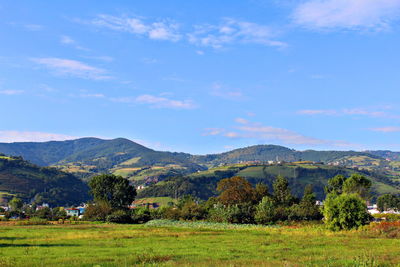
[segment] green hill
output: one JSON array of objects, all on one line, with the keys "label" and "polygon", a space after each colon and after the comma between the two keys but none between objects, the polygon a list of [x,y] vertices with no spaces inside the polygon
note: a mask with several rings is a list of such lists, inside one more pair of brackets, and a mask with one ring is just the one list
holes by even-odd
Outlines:
[{"label": "green hill", "polygon": [[73,173],[81,177],[87,177],[97,173],[108,172],[113,172],[119,169],[152,166],[176,166],[179,174],[188,173],[199,170],[204,170],[205,168],[193,162],[190,154],[169,152],[156,151],[143,146],[127,139],[120,138],[109,140],[104,140],[96,138],[82,138],[76,140],[44,142],[40,143],[31,142],[15,143],[0,143],[0,153],[16,156],[21,156],[25,159],[41,166],[55,166],[65,171]]},{"label": "green hill", "polygon": [[255,184],[261,182],[267,184],[271,189],[273,182],[278,175],[282,175],[288,179],[294,195],[301,196],[305,186],[308,184],[312,184],[319,200],[324,198],[324,188],[327,184],[327,180],[339,174],[348,176],[354,173],[361,173],[373,181],[372,195],[375,196],[379,194],[390,193],[400,194],[400,183],[393,182],[388,177],[384,176],[364,170],[359,171],[352,169],[342,167],[319,164],[303,164],[285,163],[287,164],[263,165],[235,165],[219,167],[202,172],[195,173],[184,177],[169,178],[164,181],[144,189],[139,192],[139,197],[158,197],[167,196],[172,197],[190,194],[203,199],[217,195],[216,188],[217,183],[222,179],[234,176],[241,176],[247,178],[251,183]]},{"label": "green hill", "polygon": [[348,151],[317,151],[313,150],[299,151],[280,146],[272,145],[257,145],[244,148],[237,149],[227,152],[219,154],[213,154],[202,156],[194,156],[193,159],[200,164],[205,164],[211,166],[217,166],[221,164],[233,164],[241,162],[245,162],[258,161],[262,162],[271,161],[283,161],[290,162],[303,160],[328,163],[336,161],[344,157],[353,156],[367,156],[382,159],[377,155],[375,155],[364,152]]},{"label": "green hill", "polygon": [[76,177],[71,174],[62,172],[54,168],[37,166],[26,161],[19,157],[9,157],[1,155],[0,158],[0,195],[2,199],[1,203],[13,196],[17,196],[28,202],[34,199],[39,202],[46,202],[54,206],[75,205],[88,200],[88,188],[86,184]]},{"label": "green hill", "polygon": [[157,183],[169,177],[188,175],[192,173],[227,164],[249,163],[284,162],[306,161],[321,162],[338,166],[356,168],[376,172],[387,176],[393,181],[400,181],[400,162],[396,161],[398,153],[389,151],[369,151],[365,152],[347,151],[321,151],[311,150],[299,151],[276,145],[259,145],[242,148],[218,154],[200,155],[192,155],[185,153],[158,151],[153,150],[124,138],[120,138],[109,140],[104,140],[96,138],[82,138],[74,140],[37,143],[33,142],[13,143],[0,143],[0,153],[17,156],[21,156],[25,159],[42,166],[54,166],[61,170],[71,173],[85,180],[94,174],[103,173],[113,173],[124,177],[132,181],[136,186]]}]

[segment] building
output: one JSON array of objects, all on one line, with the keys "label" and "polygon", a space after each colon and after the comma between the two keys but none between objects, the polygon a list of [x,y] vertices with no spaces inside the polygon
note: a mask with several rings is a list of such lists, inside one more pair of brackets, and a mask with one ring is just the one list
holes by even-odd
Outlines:
[{"label": "building", "polygon": [[69,208],[65,209],[67,216],[75,217],[79,217],[81,215],[80,210],[79,208]]}]

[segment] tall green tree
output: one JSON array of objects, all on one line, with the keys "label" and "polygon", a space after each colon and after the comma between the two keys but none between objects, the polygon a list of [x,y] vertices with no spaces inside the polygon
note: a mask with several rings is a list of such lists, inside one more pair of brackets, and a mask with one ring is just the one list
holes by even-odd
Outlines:
[{"label": "tall green tree", "polygon": [[9,201],[9,203],[8,204],[12,211],[17,211],[21,210],[21,209],[23,206],[23,202],[20,198],[14,197]]},{"label": "tall green tree", "polygon": [[390,194],[385,194],[378,197],[377,202],[378,210],[382,212],[391,209],[398,211],[400,210],[400,197]]},{"label": "tall green tree", "polygon": [[348,179],[345,176],[341,175],[336,175],[336,176],[328,180],[328,184],[325,188],[326,195],[327,194],[334,194],[338,195],[342,194],[342,190],[344,182]]},{"label": "tall green tree", "polygon": [[287,179],[280,175],[279,175],[273,184],[273,197],[277,205],[287,206],[288,208],[292,203],[293,205],[294,198],[289,187],[289,183]]},{"label": "tall green tree", "polygon": [[257,203],[261,201],[264,197],[269,196],[270,196],[268,186],[266,184],[262,183],[257,183],[255,187],[255,200]]},{"label": "tall green tree", "polygon": [[125,208],[132,203],[136,196],[136,191],[134,187],[130,185],[128,180],[120,176],[116,176],[111,174],[104,174],[95,176],[89,181],[89,185],[91,189],[90,193],[92,194],[96,202],[103,201],[107,202],[113,209],[121,209]]},{"label": "tall green tree", "polygon": [[295,204],[291,207],[291,211],[290,218],[296,220],[318,220],[322,218],[322,213],[321,215],[320,209],[316,204],[316,196],[313,190],[312,185],[307,185],[305,188],[303,196],[299,204]]},{"label": "tall green tree", "polygon": [[369,197],[369,193],[372,185],[371,181],[364,176],[362,175],[356,174],[352,174],[349,178],[344,181],[343,186],[343,193],[352,194],[354,193],[357,194],[364,199],[368,199]]}]

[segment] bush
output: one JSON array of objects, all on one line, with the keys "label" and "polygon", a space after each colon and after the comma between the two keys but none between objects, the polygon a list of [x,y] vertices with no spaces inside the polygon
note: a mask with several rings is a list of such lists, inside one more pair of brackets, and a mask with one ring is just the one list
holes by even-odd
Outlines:
[{"label": "bush", "polygon": [[33,217],[28,220],[17,221],[16,225],[46,225],[50,223],[45,219],[40,218],[36,217]]},{"label": "bush", "polygon": [[106,221],[110,223],[131,223],[132,221],[132,219],[128,212],[124,210],[118,210],[111,213],[111,214],[106,217]]},{"label": "bush", "polygon": [[146,207],[139,207],[133,210],[132,211],[131,218],[133,223],[140,223],[138,224],[145,223],[151,220],[151,216],[150,209]]},{"label": "bush", "polygon": [[270,197],[268,197],[268,196],[263,198],[261,202],[257,205],[255,215],[255,219],[257,223],[262,224],[270,224],[276,221],[276,213],[275,204],[274,200]]},{"label": "bush", "polygon": [[339,230],[347,230],[359,227],[368,223],[371,217],[367,211],[367,208],[365,202],[361,197],[356,194],[343,194],[338,196],[336,195],[328,194],[324,206],[323,212],[325,219],[325,221],[329,228],[336,231]]},{"label": "bush", "polygon": [[106,217],[112,213],[112,209],[110,205],[106,202],[104,201],[100,201],[94,204],[90,204],[86,209],[84,215],[84,220],[95,221],[106,221]]},{"label": "bush", "polygon": [[239,205],[239,204],[228,206],[227,207],[221,204],[217,204],[214,208],[209,211],[209,220],[214,222],[231,223],[248,224],[254,222],[254,207],[251,203],[247,203]]}]

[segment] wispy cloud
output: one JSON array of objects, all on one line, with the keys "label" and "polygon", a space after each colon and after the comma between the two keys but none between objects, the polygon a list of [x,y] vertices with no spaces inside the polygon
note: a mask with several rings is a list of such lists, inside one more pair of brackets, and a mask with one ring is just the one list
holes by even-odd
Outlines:
[{"label": "wispy cloud", "polygon": [[23,93],[25,91],[21,90],[0,90],[0,94],[7,95],[18,95]]},{"label": "wispy cloud", "polygon": [[375,118],[391,118],[396,119],[400,118],[400,116],[392,114],[386,111],[380,110],[375,110],[364,108],[351,108],[349,109],[342,109],[338,110],[332,109],[311,109],[301,110],[297,112],[298,114],[305,115],[315,115],[336,116],[346,116],[344,115],[353,116],[365,116]]},{"label": "wispy cloud", "polygon": [[191,100],[177,100],[159,96],[155,96],[147,94],[143,95],[142,95],[135,97],[126,97],[112,98],[111,100],[115,102],[126,103],[131,103],[144,104],[148,105],[153,108],[160,108],[183,109],[193,109],[197,107]]},{"label": "wispy cloud", "polygon": [[216,82],[212,84],[212,88],[210,94],[213,96],[215,96],[227,99],[234,100],[241,100],[245,99],[245,97],[243,93],[240,90],[227,87],[227,86],[217,82]]},{"label": "wispy cloud", "polygon": [[105,95],[100,93],[94,93],[92,94],[80,94],[79,97],[84,98],[105,98]]},{"label": "wispy cloud", "polygon": [[294,22],[301,26],[312,29],[322,29],[326,30],[333,29],[343,29],[358,30],[363,29],[374,30],[374,31],[388,28],[391,22],[400,16],[400,0],[308,0],[298,5],[294,12],[293,17]]},{"label": "wispy cloud", "polygon": [[204,128],[203,136],[211,136],[220,135],[224,133],[225,131],[225,129],[219,128],[206,128],[205,130]]},{"label": "wispy cloud", "polygon": [[60,38],[60,42],[65,45],[68,45],[74,47],[76,49],[81,50],[88,51],[90,50],[86,48],[79,45],[78,44],[76,41],[69,36],[65,35],[62,35]]},{"label": "wispy cloud", "polygon": [[215,128],[208,128],[203,135],[208,136],[221,136],[232,139],[251,139],[259,141],[276,143],[288,145],[301,145],[325,147],[348,148],[360,147],[359,145],[337,140],[327,140],[306,136],[296,132],[287,129],[264,125],[257,123],[251,122],[242,118],[237,118],[236,120],[237,125],[231,129]]},{"label": "wispy cloud", "polygon": [[57,75],[77,77],[80,78],[98,80],[104,80],[112,78],[111,76],[107,75],[107,72],[103,69],[91,66],[87,64],[80,61],[67,59],[57,58],[32,58],[31,60],[36,63],[44,66],[50,70],[53,73]]},{"label": "wispy cloud", "polygon": [[62,37],[61,35],[60,41],[61,43],[66,44],[75,44],[75,39],[74,41],[71,37],[63,35]]},{"label": "wispy cloud", "polygon": [[42,132],[28,131],[13,131],[7,130],[5,131],[0,131],[0,142],[8,142],[6,143],[15,142],[37,142],[52,141],[56,141],[69,140],[78,138],[79,137],[67,135]]},{"label": "wispy cloud", "polygon": [[400,132],[400,127],[394,126],[390,126],[386,127],[372,128],[370,130],[377,132],[387,133]]},{"label": "wispy cloud", "polygon": [[130,17],[122,16],[120,17],[102,14],[97,16],[98,17],[90,22],[94,25],[105,27],[113,30],[126,32],[137,35],[147,37],[154,40],[166,40],[170,41],[175,42],[181,39],[181,34],[178,32],[179,26],[177,23],[167,20],[149,22],[144,19],[137,17]]},{"label": "wispy cloud", "polygon": [[[222,19],[221,23],[214,25],[210,24],[190,25],[184,31],[178,23],[170,19],[156,20],[151,20],[140,17],[116,16],[101,14],[89,22],[92,25],[107,28],[115,31],[126,32],[138,36],[146,37],[155,40],[166,40],[174,42],[181,41],[185,41],[197,46],[210,47],[217,49],[227,45],[240,44],[256,44],[281,48],[289,46],[284,42],[274,40],[277,35],[277,30],[269,26],[246,21],[239,20],[232,18],[226,18]],[[201,49],[195,52],[201,56],[205,53]]]},{"label": "wispy cloud", "polygon": [[27,24],[23,26],[25,27],[25,28],[30,31],[39,31],[43,29],[43,26],[42,25],[34,24]]},{"label": "wispy cloud", "polygon": [[218,25],[212,25],[208,24],[202,25],[196,25],[194,31],[187,34],[189,42],[201,46],[209,46],[217,49],[229,44],[240,43],[251,43],[282,48],[287,47],[287,44],[283,42],[274,40],[276,34],[275,30],[268,26],[250,22],[237,20],[230,18],[226,18]]}]

